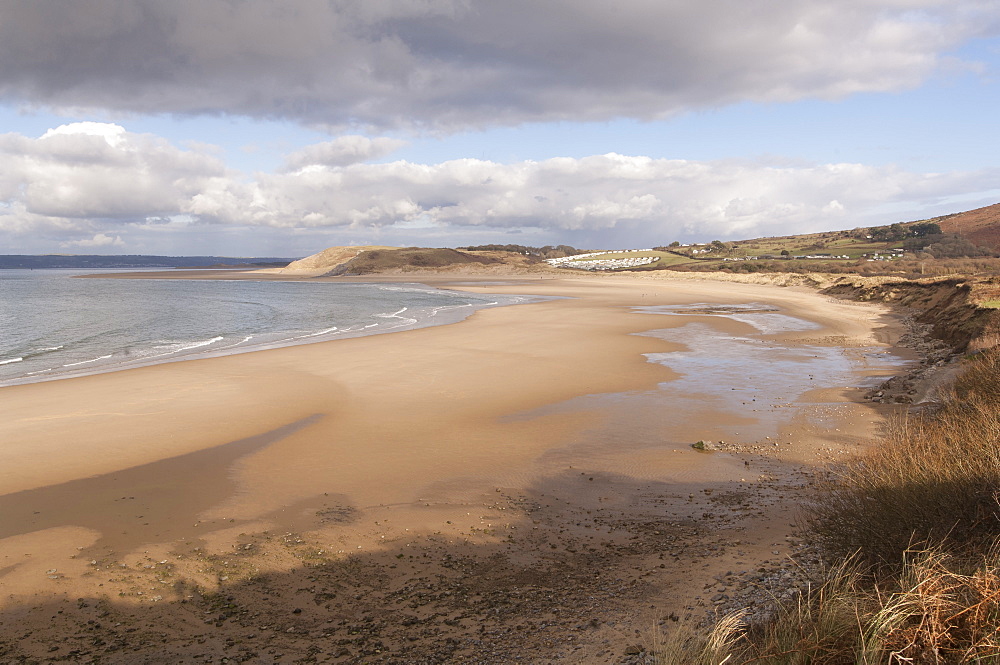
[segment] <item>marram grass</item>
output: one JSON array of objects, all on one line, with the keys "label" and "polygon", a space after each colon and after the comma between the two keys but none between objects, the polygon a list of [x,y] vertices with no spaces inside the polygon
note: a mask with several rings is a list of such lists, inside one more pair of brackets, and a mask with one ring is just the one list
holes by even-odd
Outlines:
[{"label": "marram grass", "polygon": [[1000,534],[1000,353],[991,350],[967,361],[967,368],[940,409],[932,414],[902,416],[893,421],[867,454],[844,465],[821,491],[807,518],[813,535],[831,552],[842,556],[855,552],[868,564],[891,569],[899,566],[904,552],[915,547],[936,547],[948,551],[973,553],[985,551]]},{"label": "marram grass", "polygon": [[774,619],[766,625],[748,630],[738,613],[725,617],[708,632],[681,627],[659,641],[653,649],[658,665],[931,665],[1000,664],[1000,559],[994,551],[976,565],[936,549],[909,553],[897,576],[875,583],[854,558],[828,570],[824,581],[805,590],[796,601],[781,606]]}]

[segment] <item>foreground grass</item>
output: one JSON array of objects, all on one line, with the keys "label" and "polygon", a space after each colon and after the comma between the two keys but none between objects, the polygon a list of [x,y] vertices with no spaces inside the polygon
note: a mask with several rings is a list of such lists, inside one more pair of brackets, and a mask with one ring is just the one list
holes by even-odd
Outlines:
[{"label": "foreground grass", "polygon": [[725,618],[709,633],[679,630],[660,642],[655,651],[661,665],[730,665],[756,663],[769,665],[1000,664],[1000,384],[1000,352],[993,350],[970,359],[945,402],[938,411],[898,419],[868,454],[845,465],[821,492],[809,512],[808,525],[815,543],[844,563],[830,569],[814,587],[803,590],[796,603],[780,607],[774,620],[762,626],[746,626],[738,614]]},{"label": "foreground grass", "polygon": [[969,553],[984,552],[1000,534],[1000,354],[993,350],[971,358],[941,409],[935,413],[902,417],[891,423],[886,434],[868,454],[846,465],[824,490],[810,512],[811,531],[829,551],[844,556],[857,551],[865,563],[881,568],[898,566],[903,552],[915,547],[939,547],[948,552]]},{"label": "foreground grass", "polygon": [[780,608],[777,617],[765,626],[747,629],[736,614],[726,617],[708,634],[687,630],[677,631],[656,647],[656,662],[660,665],[750,665],[863,665],[912,663],[921,665],[1000,664],[1000,559],[994,551],[976,564],[935,550],[912,553],[897,577],[874,584],[854,559],[829,571],[827,579],[815,588],[807,590],[797,603]]}]

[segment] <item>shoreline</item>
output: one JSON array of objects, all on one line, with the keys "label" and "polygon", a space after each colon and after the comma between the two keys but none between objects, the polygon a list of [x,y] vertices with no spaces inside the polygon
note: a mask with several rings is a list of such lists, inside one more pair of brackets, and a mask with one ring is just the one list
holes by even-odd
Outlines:
[{"label": "shoreline", "polygon": [[[530,636],[505,647],[559,660],[559,652],[587,662],[608,662],[641,640],[633,632],[710,609],[717,576],[791,553],[787,539],[796,502],[817,465],[861,448],[887,408],[862,402],[862,387],[822,386],[780,404],[756,405],[741,413],[706,410],[692,422],[671,421],[653,400],[678,375],[642,354],[682,351],[681,344],[640,334],[685,325],[674,317],[635,313],[640,306],[765,302],[822,327],[767,336],[769,341],[797,348],[886,346],[900,332],[884,307],[838,301],[804,290],[708,282],[563,276],[552,279],[451,275],[430,281],[486,291],[524,289],[573,298],[479,311],[462,322],[394,335],[339,340],[6,388],[0,439],[17,443],[0,451],[0,502],[8,506],[0,546],[0,584],[4,618],[41,619],[50,599],[111,597],[115,613],[163,620],[172,653],[190,655],[198,642],[185,618],[218,590],[233,596],[243,612],[214,627],[265,650],[260,577],[279,579],[280,631],[267,630],[267,644],[290,654],[326,631],[335,648],[328,663],[376,658],[372,625],[352,636],[337,623],[402,612],[418,623],[375,626],[384,663],[448,650],[455,662],[506,662],[499,650],[494,660],[467,660],[480,626],[490,626],[489,650],[530,626]],[[732,337],[756,334],[745,322],[700,316],[699,323]],[[774,436],[742,440],[731,432],[752,429],[752,420],[773,424]],[[361,588],[369,574],[385,581],[375,588],[342,596],[319,586]],[[704,454],[689,447],[697,439],[726,440],[727,450]],[[860,357],[855,375],[885,375],[886,364]],[[88,613],[80,607],[51,630],[69,632]],[[313,588],[317,600],[302,607],[295,584]],[[421,580],[436,580],[428,594],[417,594]],[[409,639],[431,625],[437,632]],[[365,574],[342,577],[353,566]]]},{"label": "shoreline", "polygon": [[[383,334],[459,322],[479,309],[528,303],[542,299],[528,296],[511,295],[498,298],[499,302],[478,298],[470,298],[457,305],[450,302],[446,304],[415,306],[404,298],[396,303],[385,302],[385,311],[372,310],[367,318],[332,326],[332,320],[326,321],[317,328],[285,329],[222,330],[210,326],[203,328],[203,336],[176,341],[177,349],[162,352],[164,340],[150,341],[150,337],[127,339],[118,346],[95,348],[87,355],[51,361],[38,370],[37,362],[43,352],[57,352],[72,342],[61,339],[56,347],[20,351],[26,357],[17,357],[16,349],[7,360],[0,360],[0,365],[11,365],[11,370],[20,370],[23,374],[7,376],[0,381],[0,388],[114,372],[143,367],[190,360],[219,357],[312,343]],[[412,291],[443,294],[450,300],[461,293],[412,281],[382,280],[341,283],[345,287],[374,286],[387,291]],[[170,272],[139,272],[102,273],[71,276],[89,278],[174,280],[178,278]],[[213,271],[214,275],[210,277],[191,275],[180,277],[179,281],[231,281],[225,272]],[[27,356],[37,365],[28,373],[21,368]],[[289,282],[284,279],[275,280],[266,275],[252,281],[266,282],[270,281]],[[330,280],[319,280],[327,284],[336,283]],[[294,281],[307,284],[307,279]]]}]

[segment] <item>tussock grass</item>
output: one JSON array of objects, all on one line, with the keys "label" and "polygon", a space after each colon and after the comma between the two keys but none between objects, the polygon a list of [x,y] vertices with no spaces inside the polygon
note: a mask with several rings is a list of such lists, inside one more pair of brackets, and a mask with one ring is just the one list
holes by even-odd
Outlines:
[{"label": "tussock grass", "polygon": [[775,619],[765,626],[748,629],[737,614],[726,616],[708,634],[682,628],[669,636],[654,649],[657,665],[931,665],[1000,664],[1000,559],[995,548],[977,564],[935,549],[908,553],[898,576],[875,583],[855,558],[828,570],[825,581],[804,591],[797,601],[780,607]]},{"label": "tussock grass", "polygon": [[1000,561],[994,548],[975,570],[963,575],[963,562],[943,554],[940,550],[930,550],[917,553],[903,567],[895,592],[884,599],[879,610],[867,620],[860,654],[864,663],[932,663],[937,664],[1000,663]]},{"label": "tussock grass", "polygon": [[942,408],[933,414],[911,415],[895,419],[870,453],[845,465],[823,490],[807,516],[812,531],[831,552],[843,555],[858,552],[863,561],[880,568],[899,568],[903,552],[913,548],[940,547],[943,551],[982,552],[1000,535],[1000,353],[991,351],[969,360],[967,369],[956,383]]},{"label": "tussock grass", "polygon": [[825,578],[821,583],[806,589],[795,602],[780,606],[775,620],[751,633],[743,662],[764,662],[775,665],[803,665],[809,663],[829,663],[852,662],[844,657],[856,653],[862,613],[870,611],[872,603],[864,591],[864,575],[856,559],[851,558],[828,570]]},{"label": "tussock grass", "polygon": [[654,639],[653,653],[656,665],[735,665],[739,660],[737,655],[745,648],[739,644],[744,641],[742,613],[733,613],[722,618],[710,632],[699,631],[683,626],[673,631],[664,638],[658,635]]},{"label": "tussock grass", "polygon": [[866,608],[869,615],[877,609],[864,590],[864,576],[856,560],[850,559],[828,570],[826,579],[817,585],[809,587],[794,601],[779,606],[775,619],[765,625],[749,627],[744,624],[739,613],[726,616],[707,634],[683,627],[673,633],[655,649],[657,665],[741,665],[753,663],[772,665],[790,665],[855,663],[854,656],[862,648],[860,608]]},{"label": "tussock grass", "polygon": [[989,333],[980,335],[971,340],[967,348],[967,351],[972,352],[980,352],[1000,347],[1000,334],[992,333]]}]

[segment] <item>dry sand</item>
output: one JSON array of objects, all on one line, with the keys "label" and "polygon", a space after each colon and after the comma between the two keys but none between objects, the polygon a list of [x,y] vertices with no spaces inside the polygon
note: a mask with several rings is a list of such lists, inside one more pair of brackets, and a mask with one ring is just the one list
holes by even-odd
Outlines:
[{"label": "dry sand", "polygon": [[[0,662],[178,663],[183,662],[618,662],[676,619],[701,619],[725,594],[726,581],[785,557],[792,551],[795,509],[819,465],[864,447],[886,408],[861,401],[862,376],[892,373],[884,358],[860,350],[890,345],[899,333],[892,317],[879,306],[837,301],[805,289],[686,279],[587,276],[483,282],[465,278],[455,287],[491,293],[555,295],[565,299],[481,311],[458,324],[0,389]],[[674,372],[642,355],[682,350],[683,346],[639,333],[697,322],[733,336],[752,335],[750,325],[715,316],[658,316],[634,312],[633,305],[768,303],[821,328],[766,338],[789,348],[846,347],[858,356],[853,378],[842,385],[821,385],[772,403],[749,401],[722,409],[719,399],[670,393]],[[702,453],[689,447],[696,440],[726,440],[717,453]],[[736,366],[731,389],[748,390],[744,369]],[[453,285],[455,277],[426,278],[421,282]]]}]

